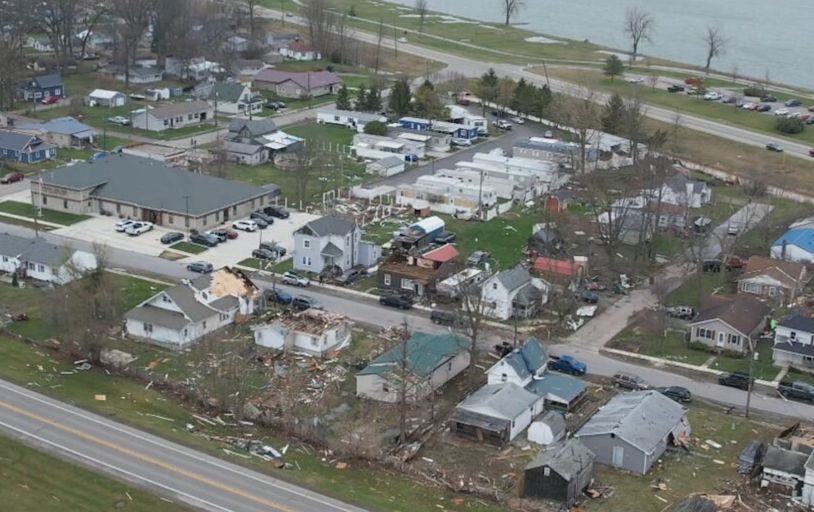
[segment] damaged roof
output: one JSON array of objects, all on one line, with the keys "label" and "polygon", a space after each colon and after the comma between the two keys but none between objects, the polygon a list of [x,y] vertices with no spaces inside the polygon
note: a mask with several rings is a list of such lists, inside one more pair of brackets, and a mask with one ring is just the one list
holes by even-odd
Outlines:
[{"label": "damaged roof", "polygon": [[502,383],[500,384],[485,385],[470,395],[456,407],[459,409],[504,420],[513,420],[518,417],[540,400],[538,396],[513,383]]},{"label": "damaged roof", "polygon": [[595,458],[595,454],[578,439],[571,438],[566,441],[555,444],[540,452],[526,467],[526,470],[541,467],[549,467],[565,479],[569,481],[576,477],[585,470],[591,468]]},{"label": "damaged roof", "polygon": [[[437,367],[459,354],[468,350],[470,345],[468,340],[453,334],[438,335],[419,332],[415,332],[408,340],[398,344],[377,357],[365,368],[356,374],[357,376],[370,375],[384,375],[393,371],[402,362],[402,353],[406,352],[406,364],[408,371],[417,376],[423,378],[429,377]],[[406,344],[406,348],[401,345]]]}]

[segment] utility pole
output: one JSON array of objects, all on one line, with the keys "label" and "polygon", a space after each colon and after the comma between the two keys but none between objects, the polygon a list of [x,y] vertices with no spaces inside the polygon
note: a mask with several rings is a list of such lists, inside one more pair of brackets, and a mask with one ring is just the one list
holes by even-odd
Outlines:
[{"label": "utility pole", "polygon": [[395,59],[398,59],[398,39],[397,28],[394,23],[393,30],[394,28],[394,55]]},{"label": "utility pole", "polygon": [[747,391],[747,398],[745,412],[745,417],[749,418],[751,398],[753,387],[753,376],[754,362],[758,354],[755,350],[755,344],[753,340],[749,337],[750,350],[749,379]]},{"label": "utility pole", "polygon": [[185,203],[185,225],[187,229],[188,233],[190,231],[191,221],[190,223],[189,214],[189,203],[190,195],[186,194],[188,195],[184,195]]}]

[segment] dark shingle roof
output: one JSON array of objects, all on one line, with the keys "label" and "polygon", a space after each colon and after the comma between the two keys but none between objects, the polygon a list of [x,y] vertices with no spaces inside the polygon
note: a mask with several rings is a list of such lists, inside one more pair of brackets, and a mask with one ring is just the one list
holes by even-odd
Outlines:
[{"label": "dark shingle roof", "polygon": [[279,194],[279,190],[276,186],[271,190],[173,168],[149,159],[125,155],[112,155],[90,162],[85,162],[51,171],[46,171],[40,174],[44,184],[79,189],[95,188],[91,195],[101,198],[133,204],[160,211],[172,211],[180,214],[188,212],[196,216],[211,212],[227,206],[263,196]]},{"label": "dark shingle roof", "polygon": [[210,91],[208,99],[229,102],[236,102],[239,100],[245,89],[243,84],[236,82],[220,82],[215,84]]},{"label": "dark shingle roof", "polygon": [[511,269],[502,271],[497,274],[497,278],[507,290],[512,291],[531,281],[531,276],[528,270],[521,265],[518,265]]},{"label": "dark shingle roof", "polygon": [[779,471],[796,475],[802,478],[805,474],[805,463],[810,455],[774,446],[769,446],[764,456],[762,463],[765,469]]},{"label": "dark shingle roof", "polygon": [[814,318],[809,317],[796,313],[791,313],[780,321],[778,325],[792,329],[797,330],[814,333]]},{"label": "dark shingle roof", "polygon": [[176,312],[152,306],[142,306],[130,310],[124,317],[129,320],[134,320],[178,330],[190,324],[190,322],[183,314]]},{"label": "dark shingle roof", "polygon": [[341,249],[331,242],[330,242],[321,250],[321,255],[332,257],[338,257],[344,253]]},{"label": "dark shingle roof", "polygon": [[733,297],[721,296],[708,296],[697,317],[692,321],[691,325],[715,319],[723,321],[743,334],[746,335],[758,328],[770,311],[768,306],[756,299],[746,295],[738,295]]},{"label": "dark shingle roof", "polygon": [[797,342],[783,342],[779,343],[775,343],[772,348],[776,351],[787,352],[810,357],[814,357],[814,345],[810,345]]},{"label": "dark shingle roof", "polygon": [[0,130],[0,148],[18,151],[23,151],[30,141],[35,138],[32,135],[19,133],[5,130]]},{"label": "dark shingle roof", "polygon": [[545,466],[549,467],[565,479],[569,481],[576,477],[585,470],[591,467],[595,458],[595,454],[578,439],[572,438],[564,442],[556,444],[541,452],[526,466],[527,470]]},{"label": "dark shingle roof", "polygon": [[229,125],[229,132],[236,134],[239,133],[242,129],[246,128],[253,137],[256,137],[277,131],[277,127],[273,120],[267,118],[263,119],[255,119],[251,120],[247,119],[240,119],[236,118],[231,121]]},{"label": "dark shingle roof", "polygon": [[350,232],[356,227],[355,223],[340,217],[334,216],[325,216],[310,222],[298,230],[307,233],[306,228],[320,236],[335,235],[344,235]]},{"label": "dark shingle roof", "polygon": [[194,322],[197,322],[208,318],[217,313],[209,307],[196,300],[194,291],[186,284],[180,284],[164,291],[183,312],[188,317]]},{"label": "dark shingle roof", "polygon": [[341,83],[341,78],[334,73],[326,71],[308,72],[287,72],[268,68],[261,71],[254,77],[254,81],[267,82],[278,84],[290,80],[294,82],[304,89],[308,89],[310,84],[311,89],[327,86],[328,85]]},{"label": "dark shingle roof", "polygon": [[22,261],[40,263],[53,267],[58,267],[68,260],[71,250],[49,242],[42,238],[25,238],[3,232],[0,236],[0,255],[13,257],[17,257]]},{"label": "dark shingle roof", "polygon": [[37,87],[42,88],[48,88],[60,86],[63,84],[63,80],[60,74],[56,73],[51,73],[53,74],[41,75],[33,78],[31,82],[35,83]]}]

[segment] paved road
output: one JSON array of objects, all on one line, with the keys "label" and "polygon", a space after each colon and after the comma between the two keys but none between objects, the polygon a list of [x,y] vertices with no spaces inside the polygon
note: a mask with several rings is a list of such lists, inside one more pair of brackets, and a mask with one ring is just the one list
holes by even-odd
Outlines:
[{"label": "paved road", "polygon": [[4,381],[0,381],[0,430],[26,442],[60,454],[87,466],[104,471],[134,484],[152,489],[169,498],[205,510],[216,512],[364,512],[359,508],[336,500],[145,433],[83,410],[65,404]]}]

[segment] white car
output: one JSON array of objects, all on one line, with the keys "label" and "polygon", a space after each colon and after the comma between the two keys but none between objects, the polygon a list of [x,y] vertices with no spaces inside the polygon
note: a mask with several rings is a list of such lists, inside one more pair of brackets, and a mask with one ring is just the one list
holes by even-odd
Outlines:
[{"label": "white car", "polygon": [[510,121],[516,124],[517,124],[521,125],[525,123],[525,121],[523,118],[519,117],[514,117],[510,118]]},{"label": "white car", "polygon": [[137,222],[137,221],[130,219],[126,219],[120,221],[115,224],[115,230],[118,232],[127,232],[125,231]]},{"label": "white car", "polygon": [[709,92],[704,95],[704,100],[709,101],[716,101],[722,99],[722,95],[720,93],[713,91]]},{"label": "white car", "polygon": [[310,280],[293,272],[288,271],[284,273],[281,280],[284,284],[287,284],[302,287],[306,287],[310,285]]},{"label": "white car", "polygon": [[472,144],[471,140],[462,138],[453,138],[450,143],[454,146],[472,146]]},{"label": "white car", "polygon": [[115,116],[107,119],[108,122],[121,126],[126,126],[130,124],[130,123],[129,119],[123,116]]},{"label": "white car", "polygon": [[241,230],[249,232],[255,232],[258,228],[257,223],[253,220],[247,219],[249,220],[238,220],[231,226],[235,229]]},{"label": "white car", "polygon": [[753,110],[757,105],[756,103],[752,102],[747,102],[740,106],[744,109],[747,110]]},{"label": "white car", "polygon": [[153,223],[147,222],[136,222],[124,231],[131,236],[138,236],[149,231],[153,229]]},{"label": "white car", "polygon": [[778,109],[773,112],[774,115],[780,117],[787,117],[790,113],[790,111],[786,109]]},{"label": "white car", "polygon": [[642,83],[644,82],[644,78],[639,76],[630,76],[625,78],[626,81],[630,83]]}]

